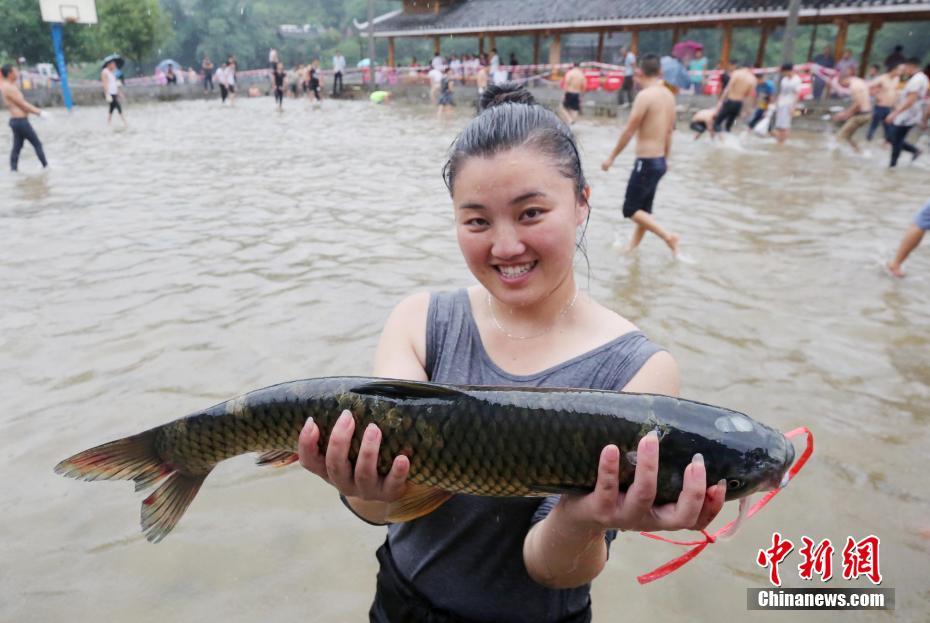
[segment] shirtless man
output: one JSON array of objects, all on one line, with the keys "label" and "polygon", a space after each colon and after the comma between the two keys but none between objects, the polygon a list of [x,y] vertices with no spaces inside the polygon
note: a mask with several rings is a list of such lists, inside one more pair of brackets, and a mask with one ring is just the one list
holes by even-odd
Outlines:
[{"label": "shirtless man", "polygon": [[698,110],[692,117],[690,125],[691,129],[696,132],[694,139],[697,140],[702,136],[704,132],[709,130],[710,139],[714,139],[715,131],[713,126],[715,117],[717,112],[717,107]]},{"label": "shirtless man", "polygon": [[585,75],[579,67],[577,63],[573,63],[573,67],[566,73],[564,80],[564,94],[562,102],[557,112],[560,117],[566,124],[571,125],[575,122],[581,109],[581,93],[585,92],[586,80]]},{"label": "shirtless man", "polygon": [[869,83],[869,87],[875,98],[875,102],[872,119],[866,138],[870,142],[879,126],[883,127],[883,134],[888,141],[887,132],[884,128],[884,120],[894,107],[897,101],[899,84],[902,65],[898,64],[885,73],[878,76]]},{"label": "shirtless man", "polygon": [[13,146],[10,158],[11,171],[17,171],[20,152],[25,141],[30,141],[43,168],[47,167],[47,161],[40,141],[28,119],[28,115],[33,114],[45,117],[49,114],[26,101],[17,85],[19,76],[15,68],[10,65],[3,65],[0,69],[0,93],[10,114],[9,124],[13,133]]},{"label": "shirtless man", "polygon": [[839,79],[839,84],[850,91],[851,103],[849,107],[833,116],[833,120],[838,122],[845,121],[838,134],[839,138],[847,141],[856,152],[861,152],[853,137],[856,131],[861,127],[869,123],[872,117],[872,107],[868,85],[865,80],[845,72]]},{"label": "shirtless man", "polygon": [[744,102],[752,109],[756,93],[757,79],[749,68],[741,66],[731,73],[729,82],[721,95],[718,107],[718,112],[714,122],[714,130],[720,133],[725,124],[726,131],[730,132],[735,121],[741,114]]},{"label": "shirtless man", "polygon": [[476,109],[481,113],[481,104],[483,93],[487,88],[489,81],[489,75],[487,66],[483,61],[479,61],[479,68],[476,74],[477,100]]},{"label": "shirtless man", "polygon": [[636,160],[628,183],[623,209],[623,217],[630,218],[637,225],[626,252],[632,252],[640,243],[646,231],[650,231],[665,241],[674,255],[677,255],[679,236],[665,231],[651,215],[653,203],[658,183],[667,170],[666,159],[669,155],[675,123],[675,97],[665,86],[661,78],[661,65],[659,57],[653,54],[646,54],[641,58],[640,67],[643,74],[640,91],[635,97],[630,115],[625,128],[611,154],[601,165],[603,170],[608,172],[615,159],[636,134]]}]

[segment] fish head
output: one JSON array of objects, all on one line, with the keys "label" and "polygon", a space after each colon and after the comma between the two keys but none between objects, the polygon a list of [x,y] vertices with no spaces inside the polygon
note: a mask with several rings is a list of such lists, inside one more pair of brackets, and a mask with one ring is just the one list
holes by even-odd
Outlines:
[{"label": "fish head", "polygon": [[716,440],[722,447],[719,453],[712,453],[708,460],[708,483],[726,481],[726,499],[731,500],[745,497],[757,492],[773,490],[785,485],[786,475],[795,458],[795,448],[782,433],[737,412],[730,412],[716,418],[714,425],[716,430]]}]

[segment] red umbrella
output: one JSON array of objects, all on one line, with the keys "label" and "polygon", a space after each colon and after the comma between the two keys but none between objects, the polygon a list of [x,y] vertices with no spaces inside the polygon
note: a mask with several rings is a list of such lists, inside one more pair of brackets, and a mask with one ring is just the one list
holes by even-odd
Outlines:
[{"label": "red umbrella", "polygon": [[686,40],[676,43],[673,47],[672,52],[672,56],[681,59],[692,57],[697,50],[703,50],[703,45],[693,40]]}]

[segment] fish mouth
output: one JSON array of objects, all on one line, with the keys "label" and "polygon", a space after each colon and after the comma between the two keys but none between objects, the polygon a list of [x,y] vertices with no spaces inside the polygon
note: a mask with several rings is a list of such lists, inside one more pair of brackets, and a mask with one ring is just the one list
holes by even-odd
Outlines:
[{"label": "fish mouth", "polygon": [[785,458],[781,468],[773,476],[770,480],[768,490],[780,489],[786,486],[790,479],[790,469],[795,460],[796,452],[794,445],[786,437],[784,441],[785,446],[784,448]]}]

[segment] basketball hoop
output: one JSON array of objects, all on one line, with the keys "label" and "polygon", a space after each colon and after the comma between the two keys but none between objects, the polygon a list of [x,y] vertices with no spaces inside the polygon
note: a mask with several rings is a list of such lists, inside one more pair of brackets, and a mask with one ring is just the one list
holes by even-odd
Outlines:
[{"label": "basketball hoop", "polygon": [[42,17],[44,21],[53,23],[80,24],[97,24],[96,0],[39,0]]}]

